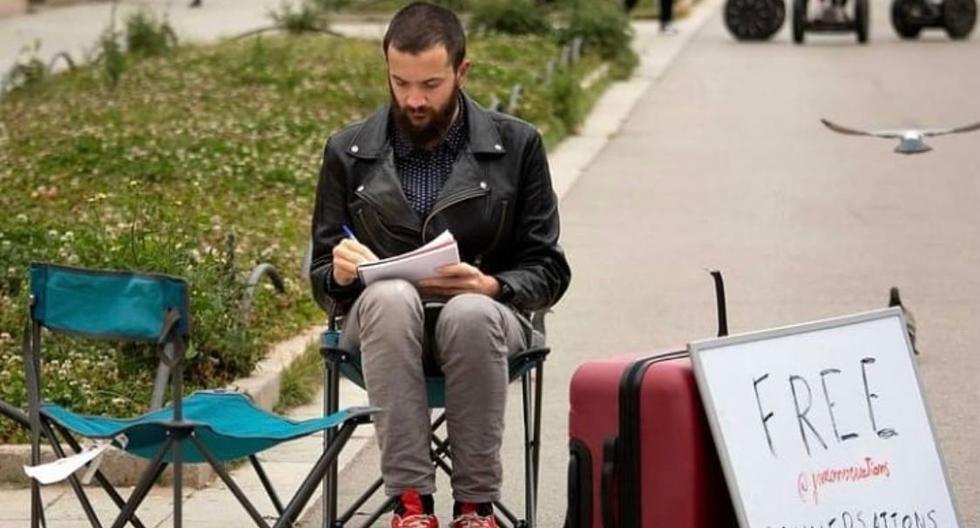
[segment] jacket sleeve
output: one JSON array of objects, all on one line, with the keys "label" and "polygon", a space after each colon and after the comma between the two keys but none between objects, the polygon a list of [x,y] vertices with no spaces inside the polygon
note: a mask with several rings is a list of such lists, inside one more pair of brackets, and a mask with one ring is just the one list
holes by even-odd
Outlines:
[{"label": "jacket sleeve", "polygon": [[571,272],[563,251],[558,242],[560,229],[557,197],[553,189],[543,143],[536,130],[524,148],[514,229],[514,242],[512,268],[495,274],[502,287],[501,301],[509,303],[522,310],[535,310],[556,304],[569,286]]},{"label": "jacket sleeve", "polygon": [[333,279],[332,249],[344,237],[342,226],[350,223],[347,205],[347,187],[348,175],[336,149],[331,149],[331,140],[328,140],[324,150],[323,159],[316,191],[314,212],[312,220],[312,249],[310,271],[310,278],[314,299],[324,310],[329,310],[333,301],[345,306],[353,302],[363,288],[359,280],[345,287],[337,284]]}]

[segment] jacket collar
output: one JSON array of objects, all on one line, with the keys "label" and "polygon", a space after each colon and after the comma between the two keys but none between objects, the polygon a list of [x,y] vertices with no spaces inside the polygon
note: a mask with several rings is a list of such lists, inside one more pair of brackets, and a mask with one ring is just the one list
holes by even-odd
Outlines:
[{"label": "jacket collar", "polygon": [[[390,102],[386,104],[366,119],[358,132],[345,147],[345,152],[352,156],[363,159],[375,159],[381,157],[390,146],[387,133],[390,116]],[[497,129],[491,117],[490,112],[483,108],[464,93],[463,98],[466,106],[468,131],[468,149],[475,154],[504,154],[505,150]]]}]

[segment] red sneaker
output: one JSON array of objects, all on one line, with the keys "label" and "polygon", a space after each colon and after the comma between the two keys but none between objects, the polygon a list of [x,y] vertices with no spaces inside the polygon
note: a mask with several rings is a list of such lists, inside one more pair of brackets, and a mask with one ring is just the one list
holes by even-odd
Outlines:
[{"label": "red sneaker", "polygon": [[421,496],[415,490],[410,490],[405,492],[399,497],[400,505],[391,519],[390,528],[438,528],[438,521],[436,517],[430,513],[425,512]]},{"label": "red sneaker", "polygon": [[461,506],[461,511],[450,524],[450,528],[499,528],[491,509],[488,515],[481,515],[477,509],[477,505],[469,503],[463,503]]}]

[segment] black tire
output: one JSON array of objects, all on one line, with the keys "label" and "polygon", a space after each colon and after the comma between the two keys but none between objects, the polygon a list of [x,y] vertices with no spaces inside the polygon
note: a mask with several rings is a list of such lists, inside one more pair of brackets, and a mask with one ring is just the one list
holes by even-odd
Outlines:
[{"label": "black tire", "polygon": [[921,3],[921,0],[896,0],[892,3],[891,12],[891,23],[897,34],[904,39],[914,39],[918,38],[923,28],[922,26],[917,24],[912,18],[911,11],[916,5]]},{"label": "black tire", "polygon": [[727,29],[739,40],[765,40],[771,38],[781,27],[785,19],[785,8],[782,0],[727,0],[724,9],[724,19]]},{"label": "black tire", "polygon": [[943,24],[949,37],[956,40],[966,39],[972,31],[975,25],[977,16],[977,7],[976,0],[945,0],[942,7],[942,12]]},{"label": "black tire", "polygon": [[854,19],[858,42],[862,44],[867,43],[869,35],[869,24],[870,20],[869,4],[868,0],[855,0],[855,15]]},{"label": "black tire", "polygon": [[805,29],[807,22],[807,0],[794,0],[793,3],[792,24],[793,28],[793,41],[797,44],[803,44],[805,37]]}]

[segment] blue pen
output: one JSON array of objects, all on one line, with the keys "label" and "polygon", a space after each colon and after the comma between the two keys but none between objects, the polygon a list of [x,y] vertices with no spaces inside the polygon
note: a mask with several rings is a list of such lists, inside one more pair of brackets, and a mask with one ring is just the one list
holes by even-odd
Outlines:
[{"label": "blue pen", "polygon": [[346,237],[354,241],[354,242],[358,242],[358,241],[352,230],[345,224],[342,224],[342,229]]}]

